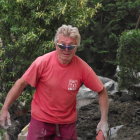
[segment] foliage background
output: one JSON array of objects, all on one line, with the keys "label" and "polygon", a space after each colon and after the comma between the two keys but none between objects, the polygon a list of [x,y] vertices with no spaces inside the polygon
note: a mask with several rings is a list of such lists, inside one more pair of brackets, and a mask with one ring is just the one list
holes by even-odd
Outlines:
[{"label": "foliage background", "polygon": [[[119,47],[118,41],[121,33],[126,30],[135,29],[138,18],[140,14],[140,0],[100,0],[102,6],[98,11],[98,13],[93,17],[95,18],[90,19],[90,23],[86,28],[82,29],[82,33],[83,41],[82,39],[83,45],[82,43],[83,49],[79,54],[86,62],[88,62],[99,75],[107,76],[108,77],[113,78],[114,74],[116,71],[116,67],[118,63],[116,58],[117,54],[117,51]],[[90,0],[90,2],[92,1],[94,0]]]},{"label": "foliage background", "polygon": [[[77,0],[79,1],[71,0],[12,0],[14,1],[8,0],[0,0],[0,37],[3,42],[3,46],[1,43],[0,50],[0,103],[3,103],[7,93],[17,79],[21,77],[24,72],[29,66],[35,58],[39,56],[54,50],[54,46],[53,39],[56,31],[58,27],[59,27],[63,24],[70,24],[74,26],[80,27],[85,27],[89,24],[90,20],[97,12],[97,10],[102,6],[99,4],[92,4],[92,6],[88,6],[88,0]],[[22,96],[13,104],[10,110],[11,115],[13,120],[20,120],[23,124],[19,126],[24,126],[28,119],[27,115],[30,110],[30,103],[34,89],[27,87],[24,91]],[[18,128],[15,132],[9,131],[12,134],[9,134],[12,140],[16,139],[17,134],[20,132],[21,128]],[[0,131],[0,135],[3,134],[3,131]]]},{"label": "foliage background", "polygon": [[71,24],[78,27],[84,27],[88,25],[91,18],[95,15],[97,11],[101,6],[100,4],[94,5],[91,7],[87,6],[87,0],[81,0],[77,1],[73,0],[46,0],[16,0],[12,1],[8,0],[0,0],[0,15],[1,13],[0,22],[0,31],[1,29],[0,36],[3,41],[3,45],[0,50],[0,59],[1,57],[0,66],[0,80],[2,81],[0,85],[0,89],[5,95],[11,87],[14,82],[19,78],[35,58],[48,52],[52,51],[54,46],[53,41],[54,36],[57,29],[59,27],[63,24]]}]

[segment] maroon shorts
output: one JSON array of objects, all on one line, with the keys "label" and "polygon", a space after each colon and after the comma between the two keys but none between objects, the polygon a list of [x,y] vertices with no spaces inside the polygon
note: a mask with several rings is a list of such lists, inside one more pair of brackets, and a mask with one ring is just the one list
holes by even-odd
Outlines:
[{"label": "maroon shorts", "polygon": [[47,123],[36,120],[33,118],[31,118],[30,124],[29,126],[27,138],[26,140],[77,140],[76,125],[76,123],[66,124],[55,124]]}]

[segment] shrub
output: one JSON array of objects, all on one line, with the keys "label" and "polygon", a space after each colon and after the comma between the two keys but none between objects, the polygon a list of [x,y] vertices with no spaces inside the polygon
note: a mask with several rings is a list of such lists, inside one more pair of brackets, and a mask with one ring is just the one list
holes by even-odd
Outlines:
[{"label": "shrub", "polygon": [[[0,43],[0,102],[3,103],[6,95],[9,90],[18,78],[20,78],[24,72],[29,66],[35,58],[39,56],[54,50],[54,45],[53,41],[54,35],[58,27],[59,27],[63,24],[70,24],[79,27],[79,29],[82,27],[86,27],[89,23],[90,19],[97,13],[97,10],[102,6],[98,3],[91,7],[87,5],[88,0],[81,0],[77,1],[73,0],[67,0],[59,1],[53,0],[49,1],[43,0],[34,0],[36,1],[28,0],[17,0],[13,1],[5,0],[0,0],[0,37],[4,44]],[[22,95],[17,102],[24,102],[26,107],[29,108],[29,102],[32,96],[32,90],[28,86]]]},{"label": "shrub", "polygon": [[139,76],[140,68],[140,31],[139,29],[136,29],[132,30],[126,31],[121,34],[119,42],[119,46],[120,46],[118,50],[118,62],[120,70],[119,73],[119,85],[120,89],[128,89],[132,91],[132,93],[136,93],[136,91],[134,87],[138,87],[137,86],[140,82],[140,74]]},{"label": "shrub", "polygon": [[[95,16],[91,21],[88,27],[83,29],[82,32],[83,38],[82,36],[83,49],[79,54],[80,57],[84,58],[85,61],[92,66],[98,75],[106,76],[107,77],[114,78],[114,74],[116,73],[116,64],[117,66],[116,56],[118,47],[118,42],[120,34],[125,30],[127,30],[134,29],[136,25],[136,22],[139,16],[140,10],[140,5],[139,7],[140,0],[98,0],[102,5],[98,12]],[[88,1],[92,1],[94,0],[90,0]]]}]

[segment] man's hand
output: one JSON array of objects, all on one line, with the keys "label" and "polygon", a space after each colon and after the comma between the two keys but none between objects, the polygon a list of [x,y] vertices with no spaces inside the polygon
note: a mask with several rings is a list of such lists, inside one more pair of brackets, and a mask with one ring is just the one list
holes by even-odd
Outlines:
[{"label": "man's hand", "polygon": [[8,110],[10,106],[21,94],[23,90],[28,84],[23,78],[19,78],[21,79],[18,79],[14,85],[10,90],[8,93],[5,101],[1,111],[0,112],[0,126],[4,128],[5,129],[7,129],[11,124],[10,115],[8,111]]},{"label": "man's hand", "polygon": [[100,121],[97,126],[96,132],[98,133],[100,130],[102,131],[105,138],[105,140],[107,140],[107,134],[109,129],[108,126],[108,122],[106,121]]},{"label": "man's hand", "polygon": [[5,129],[7,129],[10,125],[11,127],[11,122],[10,115],[8,111],[9,110],[1,110],[0,115],[0,127],[1,127]]}]

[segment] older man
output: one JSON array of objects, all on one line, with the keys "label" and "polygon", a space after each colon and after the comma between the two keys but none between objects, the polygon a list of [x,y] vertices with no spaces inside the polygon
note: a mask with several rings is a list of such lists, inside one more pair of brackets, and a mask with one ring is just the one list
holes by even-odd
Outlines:
[{"label": "older man", "polygon": [[89,65],[77,56],[75,55],[77,48],[80,44],[80,36],[79,32],[77,28],[70,25],[63,25],[57,30],[54,41],[56,48],[56,50],[39,57],[35,60],[23,75],[14,85],[7,95],[4,105],[1,112],[0,123],[3,127],[9,119],[10,115],[9,116],[8,110],[10,106],[20,95],[25,87],[28,85],[35,87],[36,90],[34,94],[31,106],[31,119],[28,133],[27,140],[77,140],[76,125],[77,116],[76,103],[76,96],[79,89],[82,84],[83,84],[92,90],[98,92],[99,97],[99,101],[101,113],[101,119],[97,127],[97,131],[102,130],[102,131],[106,139],[106,135],[108,124],[107,125],[108,105],[108,98],[107,93],[101,82],[98,78],[95,73]]}]

